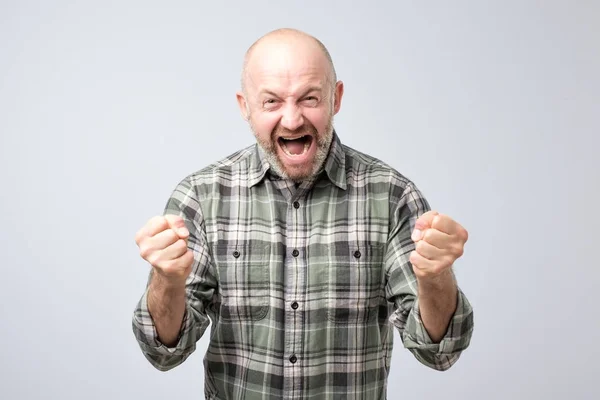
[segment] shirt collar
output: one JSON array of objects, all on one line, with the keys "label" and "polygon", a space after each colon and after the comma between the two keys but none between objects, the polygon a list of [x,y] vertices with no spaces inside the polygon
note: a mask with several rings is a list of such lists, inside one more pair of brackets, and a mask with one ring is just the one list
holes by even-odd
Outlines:
[{"label": "shirt collar", "polygon": [[[346,190],[345,153],[341,142],[336,132],[334,131],[329,153],[324,164],[323,171],[331,182],[341,189]],[[249,159],[249,182],[250,188],[262,181],[270,169],[270,165],[266,159],[263,149],[255,143],[254,150]]]}]

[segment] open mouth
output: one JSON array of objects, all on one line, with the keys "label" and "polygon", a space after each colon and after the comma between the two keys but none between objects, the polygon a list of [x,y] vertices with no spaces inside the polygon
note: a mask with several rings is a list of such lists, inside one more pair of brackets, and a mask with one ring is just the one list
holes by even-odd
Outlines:
[{"label": "open mouth", "polygon": [[304,155],[309,149],[313,139],[311,135],[305,135],[300,137],[292,139],[289,139],[281,137],[278,138],[278,142],[283,151],[289,156],[291,157]]}]

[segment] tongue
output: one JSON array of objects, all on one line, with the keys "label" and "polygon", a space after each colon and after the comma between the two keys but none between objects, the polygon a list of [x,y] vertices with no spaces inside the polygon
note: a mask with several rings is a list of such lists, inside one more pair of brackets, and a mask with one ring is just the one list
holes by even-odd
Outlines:
[{"label": "tongue", "polygon": [[303,152],[304,148],[304,141],[299,139],[296,140],[286,141],[285,140],[284,144],[290,153],[295,155],[300,154]]}]

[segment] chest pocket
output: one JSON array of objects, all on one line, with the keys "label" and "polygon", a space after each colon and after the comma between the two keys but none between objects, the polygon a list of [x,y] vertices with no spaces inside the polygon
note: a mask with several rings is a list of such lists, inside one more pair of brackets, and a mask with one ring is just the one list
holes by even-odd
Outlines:
[{"label": "chest pocket", "polygon": [[219,275],[219,289],[221,297],[220,318],[225,321],[236,321],[259,320],[266,316],[269,304],[269,287],[268,270],[270,255],[270,245],[232,245],[218,244],[213,246],[213,256]]},{"label": "chest pocket", "polygon": [[325,271],[325,282],[327,282],[327,317],[330,321],[342,324],[362,324],[376,319],[379,306],[384,298],[383,245],[362,245],[355,246],[347,244],[339,245],[331,245],[328,250],[329,264]]}]

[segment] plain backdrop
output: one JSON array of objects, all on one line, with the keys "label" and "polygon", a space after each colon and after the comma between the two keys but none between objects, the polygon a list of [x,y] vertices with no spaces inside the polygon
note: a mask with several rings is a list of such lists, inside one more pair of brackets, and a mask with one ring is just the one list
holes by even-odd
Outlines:
[{"label": "plain backdrop", "polygon": [[207,343],[205,336],[186,363],[167,373],[157,371],[144,359],[131,330],[131,314],[145,287],[149,267],[139,256],[133,234],[151,217],[160,213],[179,179],[255,141],[234,102],[244,52],[260,35],[280,27],[296,27],[320,38],[329,49],[346,91],[335,125],[342,142],[384,160],[415,182],[435,208],[462,223],[471,234],[464,256],[456,264],[457,279],[474,307],[476,326],[471,346],[451,370],[441,373],[420,365],[396,339],[388,393],[390,399],[600,399],[597,383],[600,335],[598,242],[600,164],[597,157],[600,129],[600,1],[389,1],[385,2],[319,1],[45,1],[0,1],[0,10],[0,325],[0,399],[203,399],[203,358]]}]

